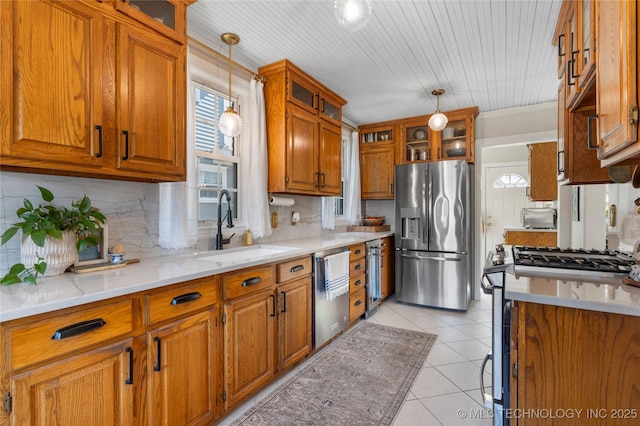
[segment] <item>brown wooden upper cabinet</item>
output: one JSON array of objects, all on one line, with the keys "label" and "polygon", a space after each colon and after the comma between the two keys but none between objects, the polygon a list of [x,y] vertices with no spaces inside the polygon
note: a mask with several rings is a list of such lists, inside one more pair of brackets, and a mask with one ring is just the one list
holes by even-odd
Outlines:
[{"label": "brown wooden upper cabinet", "polygon": [[433,131],[428,126],[429,115],[415,117],[399,120],[401,137],[400,142],[401,163],[405,164],[417,161],[436,161],[452,159],[465,160],[470,163],[474,163],[475,119],[478,114],[478,107],[469,108],[444,112],[448,119],[447,127],[441,131]]},{"label": "brown wooden upper cabinet", "polygon": [[636,164],[640,163],[640,144],[638,140],[638,84],[637,63],[639,46],[636,42],[637,25],[639,9],[636,1],[624,1],[608,2],[596,1],[597,29],[596,41],[597,39],[596,71],[597,77],[598,153],[602,166],[609,166],[631,159]]},{"label": "brown wooden upper cabinet", "polygon": [[346,102],[289,61],[285,59],[275,63],[261,67],[258,72],[267,78],[265,93],[269,166],[269,177],[268,192],[310,195],[340,195],[342,191],[342,129],[342,108]]},{"label": "brown wooden upper cabinet", "polygon": [[529,145],[529,168],[530,184],[528,196],[531,201],[551,201],[557,199],[556,161],[557,153],[557,146],[556,142],[548,142],[546,143],[537,143]]},{"label": "brown wooden upper cabinet", "polygon": [[378,124],[366,126],[361,126],[359,130],[360,146],[361,197],[364,199],[394,199],[394,174],[397,126],[392,123],[378,123]]},{"label": "brown wooden upper cabinet", "polygon": [[[3,78],[0,87],[0,122],[7,124],[0,129],[0,163],[3,169],[21,171],[147,181],[177,181],[185,179],[186,132],[185,127],[186,104],[186,46],[117,10],[113,6],[142,14],[133,7],[134,3],[67,2],[38,0],[26,2],[1,2],[3,53],[0,69]],[[171,1],[175,29],[185,38],[185,2]],[[153,17],[147,24],[160,24]]]}]

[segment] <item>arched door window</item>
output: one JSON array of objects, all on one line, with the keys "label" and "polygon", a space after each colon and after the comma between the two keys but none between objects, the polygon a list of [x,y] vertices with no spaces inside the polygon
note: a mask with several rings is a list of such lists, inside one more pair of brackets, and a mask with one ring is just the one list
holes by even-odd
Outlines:
[{"label": "arched door window", "polygon": [[506,173],[497,178],[493,185],[494,188],[521,188],[530,186],[527,179],[521,175],[516,173]]}]

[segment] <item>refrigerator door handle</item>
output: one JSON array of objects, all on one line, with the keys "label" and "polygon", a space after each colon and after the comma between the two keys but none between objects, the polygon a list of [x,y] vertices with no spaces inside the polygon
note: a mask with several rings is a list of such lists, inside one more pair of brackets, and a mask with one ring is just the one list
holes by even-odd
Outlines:
[{"label": "refrigerator door handle", "polygon": [[429,169],[427,165],[422,174],[422,193],[421,212],[421,216],[420,220],[422,229],[422,242],[425,247],[429,247],[429,236],[430,226],[429,215],[431,211],[431,197]]},{"label": "refrigerator door handle", "polygon": [[437,256],[426,257],[424,256],[414,255],[410,255],[402,253],[401,252],[400,256],[405,258],[423,260],[432,260],[451,261],[455,261],[460,262],[462,258],[449,258]]}]

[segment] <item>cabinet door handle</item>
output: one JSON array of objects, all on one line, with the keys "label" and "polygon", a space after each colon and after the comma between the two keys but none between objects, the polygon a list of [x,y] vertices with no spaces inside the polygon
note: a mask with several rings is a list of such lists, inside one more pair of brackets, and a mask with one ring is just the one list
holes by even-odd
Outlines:
[{"label": "cabinet door handle", "polygon": [[588,149],[598,149],[598,145],[596,142],[595,146],[592,141],[592,121],[598,119],[598,115],[596,114],[597,115],[592,115],[588,116],[588,133],[587,137]]},{"label": "cabinet door handle", "polygon": [[245,287],[257,284],[261,282],[261,278],[259,277],[254,277],[243,281],[242,286]]},{"label": "cabinet door handle", "polygon": [[318,172],[315,173],[316,177],[316,183],[315,187],[319,188],[320,186],[320,173]]},{"label": "cabinet door handle", "polygon": [[283,291],[282,293],[283,297],[283,310],[282,308],[281,313],[285,313],[287,311],[286,307],[286,303],[287,299],[286,296],[286,292]]},{"label": "cabinet door handle", "polygon": [[122,133],[124,135],[125,141],[125,154],[126,155],[122,156],[122,160],[128,160],[129,158],[129,134],[127,130],[123,130]]},{"label": "cabinet door handle", "polygon": [[98,329],[104,326],[106,323],[102,318],[99,318],[90,320],[76,323],[59,329],[55,331],[54,335],[52,336],[52,340],[62,340],[62,339],[74,336]]},{"label": "cabinet door handle", "polygon": [[319,96],[317,93],[314,98],[315,102],[314,100],[314,109],[319,109]]},{"label": "cabinet door handle", "polygon": [[295,266],[290,269],[290,273],[294,273],[299,272],[303,270],[304,270],[304,265],[298,265],[296,266]]},{"label": "cabinet door handle", "polygon": [[96,125],[95,128],[98,132],[98,152],[96,153],[96,157],[98,158],[102,157],[103,153],[103,137],[102,126],[100,125]]},{"label": "cabinet door handle", "polygon": [[560,34],[558,37],[558,56],[560,57],[564,57],[564,53],[562,49],[562,39],[564,39],[565,34]]},{"label": "cabinet door handle", "polygon": [[156,342],[157,356],[156,360],[156,364],[153,368],[154,371],[161,371],[161,338],[160,338],[156,336],[153,340]]},{"label": "cabinet door handle", "polygon": [[190,292],[192,293],[188,293],[178,296],[174,297],[171,302],[171,305],[178,305],[184,303],[186,303],[192,301],[197,300],[201,297],[201,293],[197,292]]},{"label": "cabinet door handle", "polygon": [[573,69],[575,60],[573,59],[567,62],[566,78],[567,86],[571,86],[575,85],[575,80],[574,82],[575,77],[573,77]]},{"label": "cabinet door handle", "polygon": [[359,299],[354,303],[354,307],[355,305],[356,307],[362,304],[362,301],[363,300]]},{"label": "cabinet door handle", "polygon": [[273,310],[271,314],[270,313],[270,317],[275,317],[276,315],[276,300],[275,295],[271,294],[270,296],[272,299]]},{"label": "cabinet door handle", "polygon": [[133,385],[134,367],[134,355],[133,350],[131,347],[127,347],[125,351],[129,353],[129,377],[125,380],[125,384],[129,385]]},{"label": "cabinet door handle", "polygon": [[326,185],[326,178],[325,173],[321,173],[321,177],[322,183],[321,187],[325,187]]},{"label": "cabinet door handle", "polygon": [[558,173],[564,172],[564,151],[558,151],[557,156],[557,169]]}]

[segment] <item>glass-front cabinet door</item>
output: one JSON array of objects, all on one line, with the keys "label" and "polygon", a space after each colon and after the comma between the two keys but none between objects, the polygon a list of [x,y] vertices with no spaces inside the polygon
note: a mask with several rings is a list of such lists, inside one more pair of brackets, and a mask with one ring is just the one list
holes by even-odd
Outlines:
[{"label": "glass-front cabinet door", "polygon": [[340,103],[325,94],[321,94],[319,109],[319,113],[320,117],[330,122],[341,126],[342,124],[341,110]]},{"label": "glass-front cabinet door", "polygon": [[305,79],[291,72],[287,74],[288,85],[287,83],[287,100],[300,107],[312,113],[316,114],[317,112],[319,101],[319,96],[317,87],[311,84]]},{"label": "glass-front cabinet door", "polygon": [[362,145],[373,144],[394,144],[394,127],[391,125],[378,125],[373,127],[365,126],[361,126],[359,131],[360,137],[360,142]]},{"label": "glass-front cabinet door", "polygon": [[403,136],[405,143],[405,151],[404,156],[405,162],[424,161],[431,160],[429,130],[427,124],[427,119],[406,123],[403,127]]},{"label": "glass-front cabinet door", "polygon": [[165,35],[181,43],[186,42],[186,27],[185,23],[186,17],[186,8],[183,0],[120,0],[115,2],[116,7],[119,11]]},{"label": "glass-front cabinet door", "polygon": [[478,107],[463,109],[447,112],[445,114],[448,118],[448,125],[440,132],[433,131],[433,146],[437,148],[436,160],[445,160],[449,159],[464,160],[470,163],[474,163],[475,159],[474,147],[475,135],[475,119],[478,114]]}]

